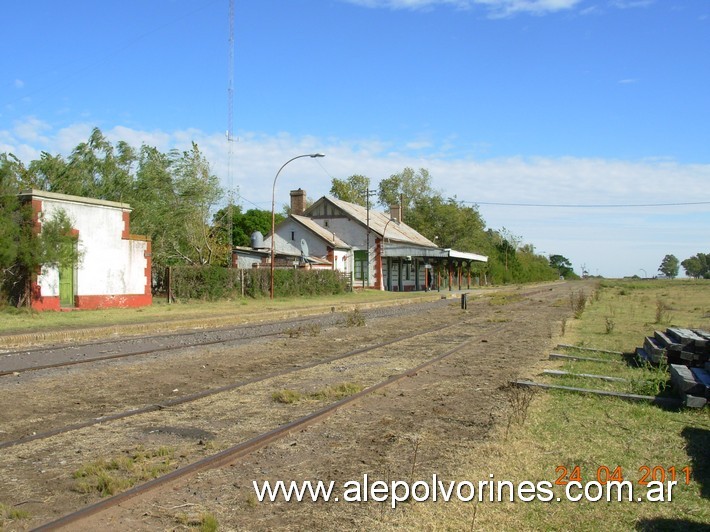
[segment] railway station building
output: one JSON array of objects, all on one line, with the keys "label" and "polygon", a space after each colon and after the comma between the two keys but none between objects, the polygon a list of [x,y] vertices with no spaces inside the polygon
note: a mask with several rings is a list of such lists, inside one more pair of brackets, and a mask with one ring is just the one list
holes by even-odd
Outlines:
[{"label": "railway station building", "polygon": [[59,210],[63,210],[72,222],[72,234],[75,238],[74,244],[80,256],[79,263],[61,268],[44,266],[32,275],[31,292],[31,307],[36,310],[90,309],[114,307],[140,307],[152,304],[151,281],[151,239],[130,233],[130,219],[131,207],[127,204],[36,190],[20,193],[22,201],[31,203],[35,234],[42,231],[42,222]]},{"label": "railway station building", "polygon": [[[321,261],[321,267],[329,267],[351,276],[354,286],[393,291],[419,291],[438,288],[445,284],[447,288],[471,286],[471,265],[487,263],[487,256],[439,247],[404,222],[400,206],[393,206],[386,213],[324,195],[310,206],[306,208],[306,193],[301,189],[291,191],[291,214],[275,228],[275,248],[277,252],[301,253],[307,263],[309,255],[314,261]],[[267,246],[271,245],[269,235],[264,241]]]}]

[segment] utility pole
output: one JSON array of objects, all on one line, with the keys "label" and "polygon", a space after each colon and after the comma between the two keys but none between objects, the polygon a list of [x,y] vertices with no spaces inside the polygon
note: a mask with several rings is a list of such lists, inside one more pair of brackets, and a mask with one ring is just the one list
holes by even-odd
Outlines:
[{"label": "utility pole", "polygon": [[374,190],[366,189],[366,202],[367,222],[366,220],[367,227],[366,240],[367,252],[366,271],[363,277],[363,288],[369,285],[370,261],[370,197],[375,195],[377,192]]}]

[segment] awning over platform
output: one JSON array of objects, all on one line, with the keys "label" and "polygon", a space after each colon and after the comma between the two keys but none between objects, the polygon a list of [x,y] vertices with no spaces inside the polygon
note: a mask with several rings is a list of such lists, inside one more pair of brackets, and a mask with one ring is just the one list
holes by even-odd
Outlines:
[{"label": "awning over platform", "polygon": [[395,243],[386,243],[383,247],[382,257],[387,258],[414,257],[422,258],[443,259],[450,259],[481,262],[487,262],[489,257],[473,253],[457,251],[449,248],[441,248],[421,247]]}]

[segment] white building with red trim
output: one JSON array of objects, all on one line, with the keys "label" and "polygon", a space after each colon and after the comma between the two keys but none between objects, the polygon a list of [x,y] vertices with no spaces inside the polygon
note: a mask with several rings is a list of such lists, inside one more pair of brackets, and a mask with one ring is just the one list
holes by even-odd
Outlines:
[{"label": "white building with red trim", "polygon": [[61,209],[67,214],[72,223],[72,233],[76,238],[76,245],[81,259],[77,265],[61,268],[44,266],[32,277],[31,306],[35,310],[90,309],[114,307],[135,307],[146,306],[152,304],[151,281],[151,243],[149,238],[130,234],[130,219],[131,207],[127,204],[35,190],[19,194],[24,202],[31,202],[36,233],[41,232],[42,222]]}]

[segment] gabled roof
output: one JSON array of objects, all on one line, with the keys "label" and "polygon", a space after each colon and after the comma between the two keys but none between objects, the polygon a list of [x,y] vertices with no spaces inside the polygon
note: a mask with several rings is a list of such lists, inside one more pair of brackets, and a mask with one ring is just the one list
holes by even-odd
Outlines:
[{"label": "gabled roof", "polygon": [[307,229],[325,241],[332,247],[337,248],[349,249],[352,247],[332,232],[321,226],[310,218],[304,216],[291,214],[290,217],[302,225]]},{"label": "gabled roof", "polygon": [[[400,242],[425,247],[437,248],[437,245],[403,222],[390,221],[390,216],[382,212],[370,209],[369,214],[369,226],[371,231],[382,237],[384,232],[385,241]],[[324,202],[329,202],[343,212],[343,213],[363,226],[367,226],[368,215],[366,207],[341,200],[335,198],[330,196],[324,196],[318,200],[310,207],[306,210],[306,214],[313,212]]]}]

